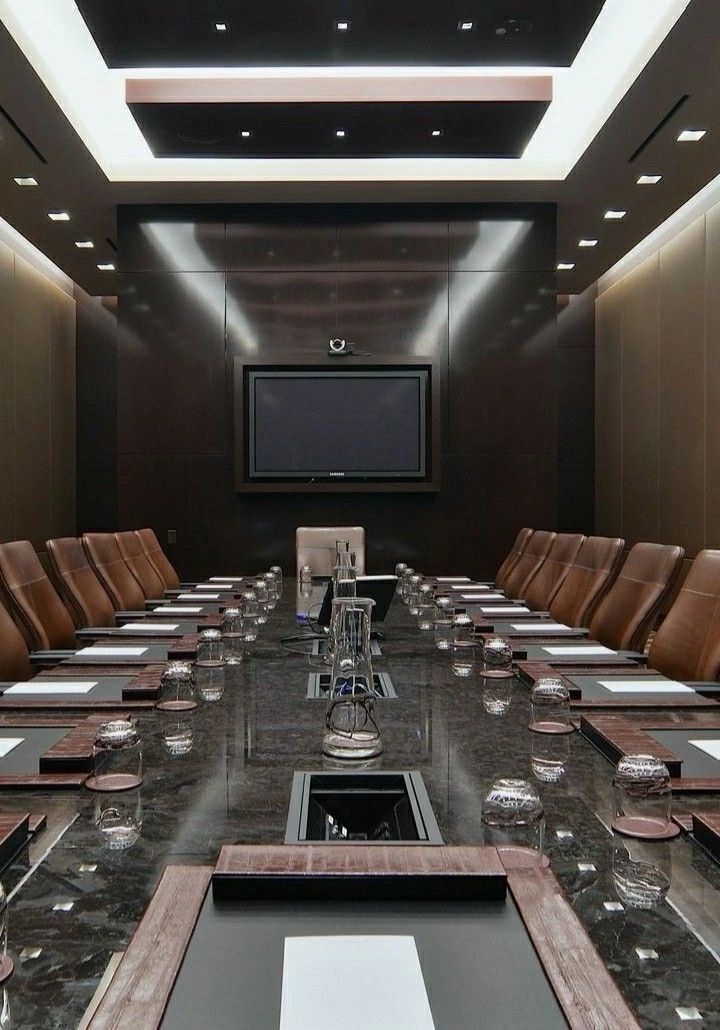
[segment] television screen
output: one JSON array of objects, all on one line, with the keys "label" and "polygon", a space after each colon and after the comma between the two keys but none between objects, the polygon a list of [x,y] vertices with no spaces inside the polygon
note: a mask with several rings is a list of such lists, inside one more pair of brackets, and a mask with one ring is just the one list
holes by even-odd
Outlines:
[{"label": "television screen", "polygon": [[247,475],[252,480],[424,480],[427,475],[427,425],[429,374],[427,369],[398,369],[366,370],[358,368],[332,371],[278,370],[247,370]]}]

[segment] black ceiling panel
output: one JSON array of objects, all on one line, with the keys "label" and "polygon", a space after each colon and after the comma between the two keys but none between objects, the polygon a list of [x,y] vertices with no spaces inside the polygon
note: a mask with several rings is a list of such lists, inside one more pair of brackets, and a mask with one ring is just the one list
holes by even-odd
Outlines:
[{"label": "black ceiling panel", "polygon": [[[132,104],[131,110],[156,157],[268,157],[272,158],[307,157],[420,157],[520,157],[548,105],[544,102],[462,103],[387,103],[352,104],[324,103],[234,104]],[[338,138],[338,129],[346,135]]]},{"label": "black ceiling panel", "polygon": [[[241,0],[77,0],[78,7],[109,67],[338,65],[346,64],[531,65],[567,66],[572,62],[602,8],[605,0],[391,0],[267,0],[253,5]],[[468,32],[458,28],[463,21],[473,24]],[[348,30],[338,31],[337,22],[347,22]],[[216,31],[216,24],[226,24],[226,31]]]}]

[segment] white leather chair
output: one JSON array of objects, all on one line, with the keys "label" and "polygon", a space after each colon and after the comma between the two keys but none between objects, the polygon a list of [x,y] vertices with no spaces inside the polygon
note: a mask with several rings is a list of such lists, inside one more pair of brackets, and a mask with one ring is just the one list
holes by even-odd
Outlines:
[{"label": "white leather chair", "polygon": [[300,579],[300,571],[303,566],[310,566],[313,576],[331,576],[336,556],[336,541],[341,540],[348,540],[350,551],[355,552],[357,575],[365,575],[365,530],[361,527],[345,527],[298,527],[296,531],[296,575]]}]

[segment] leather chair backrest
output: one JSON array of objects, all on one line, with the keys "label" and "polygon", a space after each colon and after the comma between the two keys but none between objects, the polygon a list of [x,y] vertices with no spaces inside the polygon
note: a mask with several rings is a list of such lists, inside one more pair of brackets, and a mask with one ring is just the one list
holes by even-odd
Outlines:
[{"label": "leather chair backrest", "polygon": [[596,609],[589,626],[591,638],[615,649],[642,651],[662,605],[674,585],[682,566],[685,550],[678,546],[642,542],[635,545],[630,551],[614,583]]},{"label": "leather chair backrest", "polygon": [[30,678],[31,672],[27,646],[20,630],[11,617],[4,605],[0,601],[0,681],[22,681]]},{"label": "leather chair backrest", "polygon": [[298,580],[302,566],[310,566],[314,576],[330,576],[336,559],[336,541],[341,540],[348,540],[350,551],[355,553],[355,567],[358,575],[365,575],[365,530],[361,527],[341,527],[298,527],[296,531],[296,568]]},{"label": "leather chair backrest", "polygon": [[75,647],[75,627],[71,617],[45,572],[32,544],[28,541],[14,541],[0,545],[0,582],[7,598],[10,612],[16,621],[30,650],[41,650],[71,648]]},{"label": "leather chair backrest", "polygon": [[149,561],[164,584],[166,590],[177,590],[180,586],[180,580],[175,570],[162,549],[154,531],[148,527],[136,531],[144,552]]},{"label": "leather chair backrest", "polygon": [[89,562],[80,540],[74,537],[50,539],[46,543],[50,569],[50,576],[59,594],[72,616],[77,628],[114,626],[114,608],[108,593]]},{"label": "leather chair backrest", "polygon": [[624,542],[623,538],[588,537],[583,543],[574,562],[552,600],[548,610],[555,620],[574,627],[587,626],[597,606],[617,577],[622,561]]},{"label": "leather chair backrest", "polygon": [[683,680],[714,681],[720,679],[720,550],[703,550],[697,556],[671,608],[655,634],[649,653],[649,666],[671,678]]},{"label": "leather chair backrest", "polygon": [[504,589],[508,577],[531,538],[534,531],[530,528],[525,527],[520,529],[508,554],[500,566],[495,577],[495,584],[499,587]]},{"label": "leather chair backrest", "polygon": [[524,588],[542,566],[554,541],[556,533],[547,531],[537,530],[533,534],[506,580],[504,590],[508,598],[518,598],[523,596]]},{"label": "leather chair backrest", "polygon": [[144,609],[145,594],[122,557],[114,533],[86,533],[81,540],[89,561],[108,593],[116,610],[133,610]]},{"label": "leather chair backrest", "polygon": [[115,532],[115,537],[121,554],[126,563],[148,599],[162,599],[165,592],[164,582],[145,555],[140,539],[135,531]]},{"label": "leather chair backrest", "polygon": [[586,538],[583,534],[571,534],[559,533],[555,538],[545,560],[522,590],[521,596],[531,608],[537,611],[547,610],[553,598],[562,584],[578,554],[581,547]]}]

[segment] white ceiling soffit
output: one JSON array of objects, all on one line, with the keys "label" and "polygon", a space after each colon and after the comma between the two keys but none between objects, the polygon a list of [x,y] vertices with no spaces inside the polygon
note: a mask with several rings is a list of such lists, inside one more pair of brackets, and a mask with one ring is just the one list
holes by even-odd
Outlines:
[{"label": "white ceiling soffit", "polygon": [[375,79],[428,79],[459,77],[470,89],[475,79],[553,76],[553,100],[520,159],[430,158],[204,159],[154,158],[125,102],[127,72],[107,68],[73,0],[0,0],[1,18],[110,181],[173,181],[204,182],[215,181],[386,181],[561,180],[567,176],[688,5],[691,0],[608,0],[570,69],[534,68],[419,68],[133,69],[132,79],[206,79],[271,80],[280,76],[289,83],[338,77],[362,80]]}]

